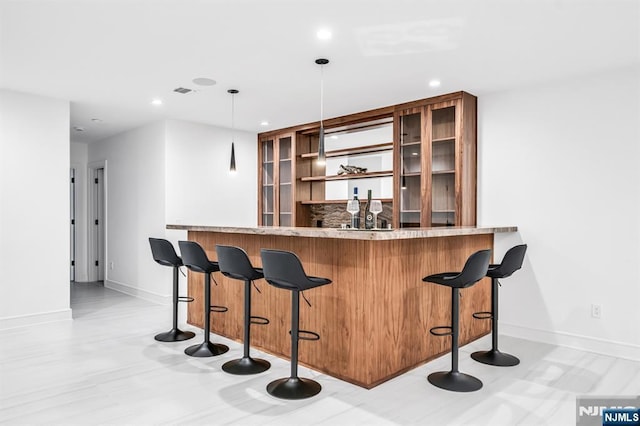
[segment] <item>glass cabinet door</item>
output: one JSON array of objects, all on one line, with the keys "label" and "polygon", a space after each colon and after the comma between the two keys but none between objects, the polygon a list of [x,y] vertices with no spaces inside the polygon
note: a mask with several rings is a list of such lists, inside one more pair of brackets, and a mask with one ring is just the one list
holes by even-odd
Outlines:
[{"label": "glass cabinet door", "polygon": [[432,108],[431,114],[431,226],[451,226],[456,225],[456,111],[456,105],[438,108]]},{"label": "glass cabinet door", "polygon": [[292,199],[292,136],[288,136],[278,138],[279,158],[279,226],[292,226],[292,208],[293,204]]},{"label": "glass cabinet door", "polygon": [[422,113],[419,111],[400,116],[400,187],[400,227],[419,227],[421,224],[421,208],[422,202],[421,198],[422,152]]},{"label": "glass cabinet door", "polygon": [[262,202],[262,226],[274,226],[274,209],[275,205],[274,182],[274,139],[261,141],[262,159],[262,169],[263,173],[262,178],[262,186],[261,190]]}]

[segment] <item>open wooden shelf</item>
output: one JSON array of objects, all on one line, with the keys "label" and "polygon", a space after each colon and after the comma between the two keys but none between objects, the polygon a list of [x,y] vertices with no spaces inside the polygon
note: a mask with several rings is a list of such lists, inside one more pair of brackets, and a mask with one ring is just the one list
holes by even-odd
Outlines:
[{"label": "open wooden shelf", "polygon": [[[350,200],[345,199],[343,200],[306,200],[299,202],[303,205],[311,205],[334,204],[345,204]],[[394,202],[392,198],[373,198],[379,200],[380,200],[384,203],[390,203]],[[366,199],[361,199],[358,201],[366,203]]]},{"label": "open wooden shelf", "polygon": [[439,170],[437,171],[432,171],[433,176],[434,175],[441,174],[455,174],[455,170]]},{"label": "open wooden shelf", "polygon": [[[393,142],[387,142],[389,143],[378,144],[363,146],[348,148],[337,150],[327,151],[325,154],[326,158],[352,155],[372,153],[378,152],[391,151],[393,148]],[[299,156],[304,159],[309,158],[317,158],[318,154],[317,152],[302,154]]]},{"label": "open wooden shelf", "polygon": [[382,177],[393,176],[393,170],[388,171],[370,172],[366,173],[350,174],[335,175],[323,176],[317,176],[303,177],[299,179],[304,182],[313,181],[329,181],[340,180],[359,179],[377,177]]}]

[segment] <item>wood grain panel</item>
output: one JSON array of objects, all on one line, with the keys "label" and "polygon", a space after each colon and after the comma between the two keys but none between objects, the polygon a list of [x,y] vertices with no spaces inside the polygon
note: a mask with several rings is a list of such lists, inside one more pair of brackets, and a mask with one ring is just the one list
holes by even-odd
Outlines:
[{"label": "wood grain panel", "polygon": [[[493,235],[483,235],[399,240],[352,240],[189,231],[189,239],[202,244],[211,260],[216,259],[215,244],[235,245],[244,248],[255,266],[261,266],[260,248],[272,248],[293,251],[299,256],[308,275],[331,278],[334,283],[304,292],[312,306],[302,301],[300,305],[300,328],[320,333],[320,341],[300,341],[300,363],[368,389],[450,350],[450,338],[429,335],[429,328],[450,323],[450,288],[422,282],[422,277],[434,273],[460,270],[469,255],[478,250],[493,247]],[[252,325],[252,345],[270,353],[286,358],[290,356],[290,328],[291,292],[270,286],[261,279],[257,284],[263,292],[252,297],[253,314],[267,317],[272,322],[265,326]],[[241,342],[242,334],[243,285],[240,281],[228,279],[216,272],[218,286],[212,285],[212,303],[226,305],[230,310],[223,314],[212,314],[211,331]],[[484,280],[461,293],[461,342],[466,343],[489,332],[490,322],[474,320],[471,313],[490,309],[490,281]],[[189,293],[197,300],[189,306],[188,323],[202,327],[202,274],[189,273]]]},{"label": "wood grain panel", "polygon": [[460,213],[461,218],[460,225],[476,225],[477,199],[477,146],[476,142],[477,126],[477,98],[464,92],[462,100],[462,120],[461,140],[464,144],[462,148],[462,190],[460,195],[463,202]]}]

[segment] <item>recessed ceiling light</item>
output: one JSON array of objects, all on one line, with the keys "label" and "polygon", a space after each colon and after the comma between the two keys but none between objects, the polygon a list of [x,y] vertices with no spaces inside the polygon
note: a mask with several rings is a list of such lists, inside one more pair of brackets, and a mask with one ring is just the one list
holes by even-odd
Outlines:
[{"label": "recessed ceiling light", "polygon": [[439,80],[435,79],[430,81],[429,82],[429,86],[435,88],[435,87],[439,87],[441,84],[441,82]]},{"label": "recessed ceiling light", "polygon": [[203,77],[199,77],[201,78],[194,78],[192,81],[194,84],[202,86],[212,86],[216,84],[216,81],[212,79]]},{"label": "recessed ceiling light", "polygon": [[261,126],[265,126],[269,125],[269,122],[267,120],[263,120],[263,122],[262,120],[260,124]]},{"label": "recessed ceiling light", "polygon": [[104,120],[102,120],[98,118],[91,118],[91,121],[96,123],[100,123]]},{"label": "recessed ceiling light", "polygon": [[73,129],[78,132],[81,132],[85,130],[83,127],[79,126],[74,126]]},{"label": "recessed ceiling light", "polygon": [[323,40],[327,40],[331,39],[332,35],[331,31],[328,29],[325,28],[318,30],[316,34],[318,39]]},{"label": "recessed ceiling light", "polygon": [[162,105],[163,103],[161,99],[157,98],[156,98],[151,101],[152,106],[153,105]]}]

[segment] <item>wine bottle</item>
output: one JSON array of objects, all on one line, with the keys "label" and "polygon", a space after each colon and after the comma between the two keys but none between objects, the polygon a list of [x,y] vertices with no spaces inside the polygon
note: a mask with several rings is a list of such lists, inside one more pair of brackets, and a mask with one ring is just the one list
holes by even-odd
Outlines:
[{"label": "wine bottle", "polygon": [[[354,215],[353,215],[351,227],[354,229],[359,229],[360,227],[360,212],[359,212]],[[354,187],[353,195],[353,199],[357,201],[358,201],[358,188]]]},{"label": "wine bottle", "polygon": [[366,202],[364,214],[365,216],[365,229],[373,229],[374,227],[374,216],[370,209],[372,191],[368,190],[367,198],[367,202]]}]

